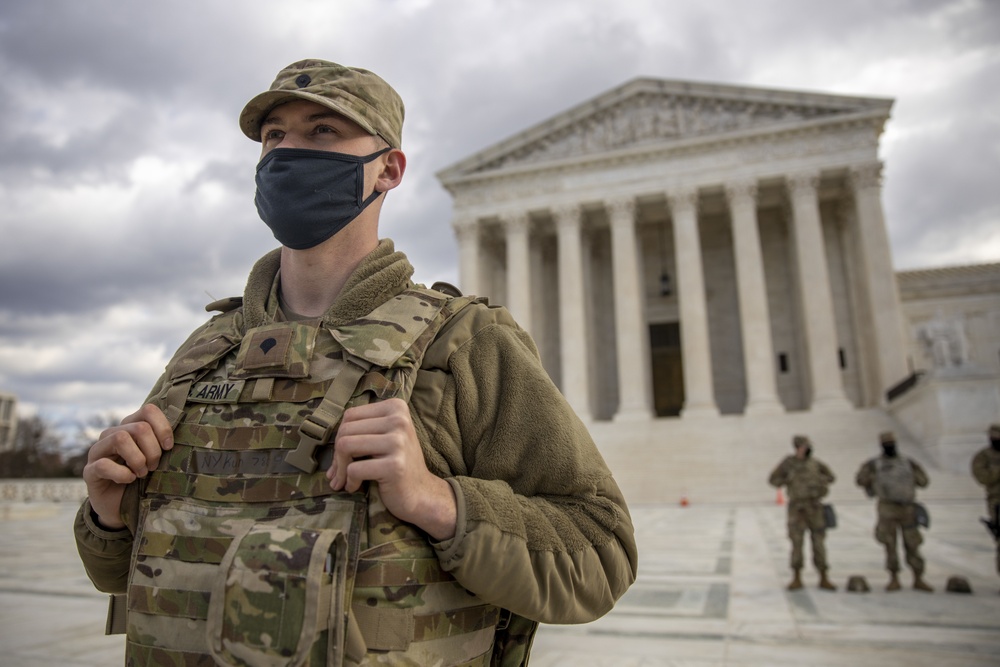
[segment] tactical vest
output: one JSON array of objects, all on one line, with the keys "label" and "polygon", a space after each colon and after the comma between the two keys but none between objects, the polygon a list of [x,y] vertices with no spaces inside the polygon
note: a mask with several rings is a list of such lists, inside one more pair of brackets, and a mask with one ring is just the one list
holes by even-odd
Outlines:
[{"label": "tactical vest", "polygon": [[167,367],[166,380],[155,399],[174,426],[175,444],[149,478],[141,504],[128,588],[127,665],[339,666],[345,664],[488,665],[500,611],[470,594],[442,568],[424,533],[389,514],[372,483],[361,493],[333,493],[324,474],[332,459],[333,435],[346,407],[394,397],[408,400],[425,351],[449,317],[473,300],[413,287],[387,302],[364,318],[332,329],[317,320],[269,323],[244,332],[241,308],[218,316],[189,339]]},{"label": "tactical vest", "polygon": [[876,496],[882,500],[898,503],[912,503],[915,499],[915,485],[913,469],[908,459],[900,457],[881,457],[875,460],[875,480],[874,485]]},{"label": "tactical vest", "polygon": [[817,500],[826,496],[828,492],[828,485],[822,474],[820,464],[812,458],[792,463],[794,472],[787,483],[789,500]]}]

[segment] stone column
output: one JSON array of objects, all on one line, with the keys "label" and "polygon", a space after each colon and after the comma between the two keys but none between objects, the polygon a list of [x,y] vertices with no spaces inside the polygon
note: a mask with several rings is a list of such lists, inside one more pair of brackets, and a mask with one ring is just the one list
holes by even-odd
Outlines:
[{"label": "stone column", "polygon": [[529,216],[526,211],[502,216],[506,235],[507,269],[507,292],[508,308],[521,327],[531,334],[531,293],[529,244],[530,224]]},{"label": "stone column", "polygon": [[698,191],[693,187],[668,194],[668,199],[672,215],[675,246],[677,278],[677,293],[679,305],[685,400],[681,413],[681,417],[698,416],[717,416],[719,412],[714,397],[705,287],[697,217]]},{"label": "stone column", "polygon": [[878,361],[878,376],[879,402],[885,404],[885,391],[906,377],[909,373],[906,357],[907,343],[902,327],[903,320],[895,273],[892,265],[890,245],[881,200],[881,164],[877,162],[849,170],[849,178],[854,194],[857,210],[857,221],[860,243],[861,262],[864,269],[864,283],[870,309],[869,316],[874,328],[876,356]]},{"label": "stone column", "polygon": [[851,407],[844,393],[838,359],[838,342],[830,283],[822,232],[817,188],[819,179],[818,173],[793,174],[787,178],[792,204],[794,236],[799,280],[799,295],[802,317],[804,321],[806,349],[812,389],[811,410],[835,409],[846,409]]},{"label": "stone column", "polygon": [[726,184],[726,194],[731,213],[741,329],[747,391],[745,414],[777,414],[785,411],[777,396],[775,372],[775,363],[763,261],[756,209],[757,183],[752,179]]},{"label": "stone column", "polygon": [[640,260],[636,232],[636,205],[632,198],[609,201],[607,205],[612,236],[612,254],[614,289],[616,347],[619,405],[614,420],[648,420],[652,418],[648,328],[644,316],[644,293],[640,276]]},{"label": "stone column", "polygon": [[570,405],[582,420],[591,421],[589,366],[587,350],[588,331],[584,298],[582,241],[581,236],[582,211],[579,206],[562,206],[553,211],[557,229],[559,298],[559,313],[561,352],[561,390]]},{"label": "stone column", "polygon": [[477,220],[472,217],[456,219],[453,223],[459,246],[459,286],[464,294],[481,295],[482,283],[481,277],[480,238],[480,228]]}]

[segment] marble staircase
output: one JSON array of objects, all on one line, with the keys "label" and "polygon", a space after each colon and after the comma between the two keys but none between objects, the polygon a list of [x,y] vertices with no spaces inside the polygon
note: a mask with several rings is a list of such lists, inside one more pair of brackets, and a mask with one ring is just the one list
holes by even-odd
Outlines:
[{"label": "marble staircase", "polygon": [[896,432],[901,452],[921,463],[932,480],[930,486],[918,493],[922,500],[966,500],[983,497],[983,491],[968,474],[941,469],[923,449],[890,414],[877,408],[834,412],[792,412],[777,416],[739,415],[710,418],[674,418],[629,422],[595,422],[590,425],[591,433],[630,503],[680,503],[683,498],[689,503],[775,503],[776,491],[766,483],[771,471],[783,457],[792,452],[791,439],[794,434],[806,434],[813,442],[815,455],[829,465],[838,479],[831,489],[830,499],[835,502],[869,502],[862,490],[854,484],[854,477],[862,462],[879,454],[878,433],[888,430]]}]

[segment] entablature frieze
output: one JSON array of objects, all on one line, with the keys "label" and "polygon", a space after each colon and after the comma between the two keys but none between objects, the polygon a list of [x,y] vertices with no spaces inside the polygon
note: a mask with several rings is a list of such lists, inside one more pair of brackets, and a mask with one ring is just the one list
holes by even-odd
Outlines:
[{"label": "entablature frieze", "polygon": [[592,162],[583,161],[552,165],[543,170],[502,173],[452,184],[450,188],[456,208],[505,208],[513,202],[523,202],[528,206],[543,207],[553,198],[561,199],[579,193],[581,199],[604,196],[603,189],[624,190],[641,193],[683,180],[693,180],[703,185],[720,185],[736,175],[751,176],[762,180],[781,178],[785,173],[819,165],[825,170],[852,164],[864,164],[876,162],[877,135],[854,128],[831,137],[821,134],[804,134],[773,143],[751,140],[722,147],[688,147],[683,151],[637,154],[612,161]]},{"label": "entablature frieze", "polygon": [[847,149],[870,148],[874,157],[884,119],[861,118],[848,122],[844,121],[832,126],[828,125],[799,124],[780,130],[750,130],[722,136],[699,137],[658,144],[641,144],[607,152],[574,156],[532,163],[512,163],[488,171],[480,170],[463,174],[439,175],[444,186],[454,193],[464,185],[527,174],[536,179],[540,173],[585,170],[605,171],[623,164],[685,160],[698,155],[734,155],[738,158],[757,161],[793,154],[804,149],[819,153],[837,153]]},{"label": "entablature frieze", "polygon": [[[498,171],[508,168],[603,155],[631,148],[639,148],[686,141],[726,141],[743,135],[763,132],[770,134],[863,121],[873,122],[879,134],[889,114],[886,107],[847,109],[841,106],[807,105],[784,102],[715,97],[693,96],[673,93],[659,94],[646,92],[622,99],[601,108],[589,108],[583,115],[572,118],[564,116],[482,153],[453,171],[469,174]],[[446,179],[458,174],[444,173]]]}]

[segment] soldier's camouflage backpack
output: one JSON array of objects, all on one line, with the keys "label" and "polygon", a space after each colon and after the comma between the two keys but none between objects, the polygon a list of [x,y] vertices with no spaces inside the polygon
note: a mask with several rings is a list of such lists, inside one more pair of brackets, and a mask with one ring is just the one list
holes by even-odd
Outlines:
[{"label": "soldier's camouflage backpack", "polygon": [[374,483],[363,493],[333,493],[324,474],[332,459],[333,434],[347,406],[394,397],[408,400],[425,351],[449,318],[475,300],[414,286],[382,305],[362,320],[332,328],[315,320],[270,323],[246,329],[242,307],[215,317],[184,344],[168,366],[161,389],[153,398],[174,425],[175,444],[148,479],[141,506],[127,596],[126,663],[137,666],[237,665],[241,666],[346,665],[524,665],[537,624],[481,602],[443,570],[425,535],[386,512]]}]

